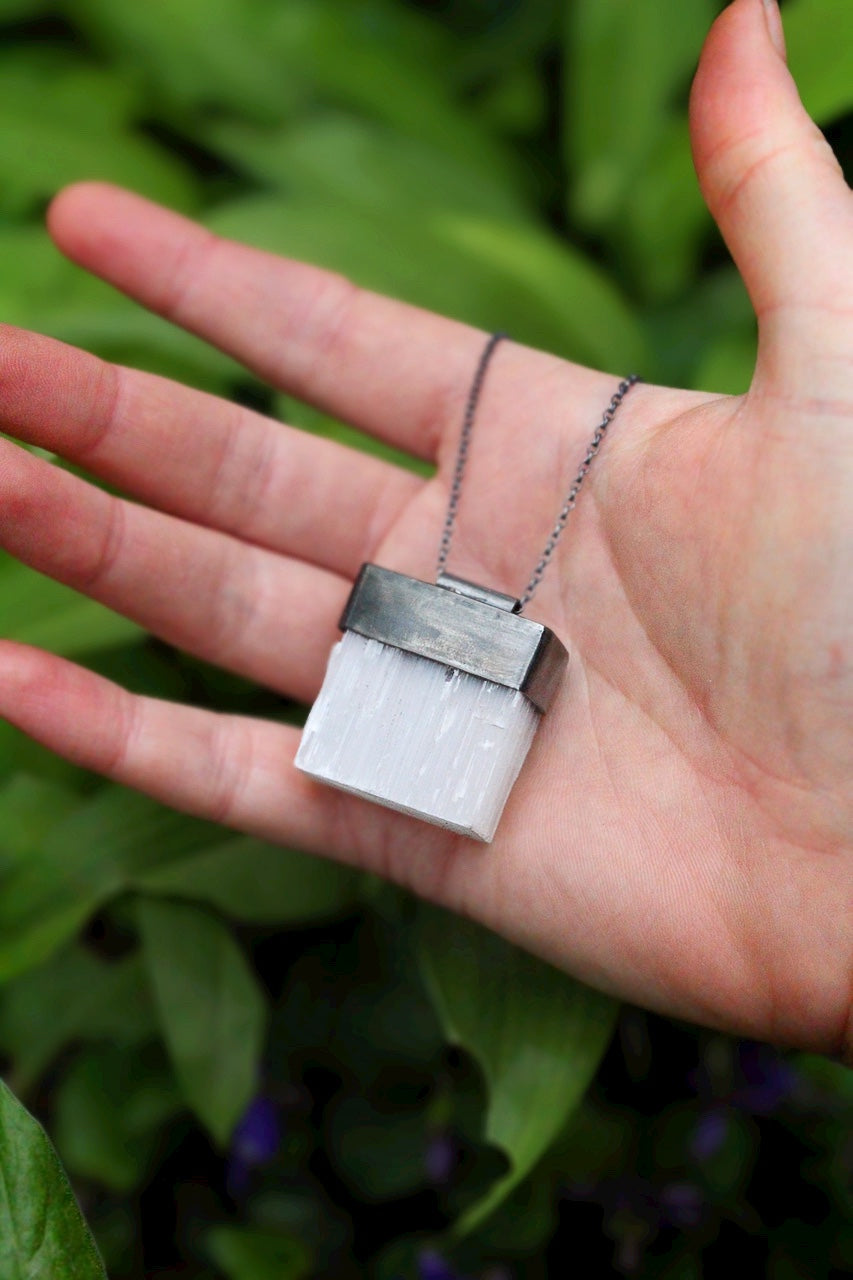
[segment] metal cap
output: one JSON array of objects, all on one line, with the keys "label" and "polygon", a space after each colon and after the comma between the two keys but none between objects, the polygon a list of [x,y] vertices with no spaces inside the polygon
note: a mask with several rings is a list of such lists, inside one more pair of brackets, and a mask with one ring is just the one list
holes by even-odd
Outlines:
[{"label": "metal cap", "polygon": [[548,708],[564,676],[569,655],[558,637],[548,628],[513,611],[517,604],[512,597],[454,578],[438,586],[371,564],[363,565],[339,623],[342,628],[521,692],[543,713]]}]

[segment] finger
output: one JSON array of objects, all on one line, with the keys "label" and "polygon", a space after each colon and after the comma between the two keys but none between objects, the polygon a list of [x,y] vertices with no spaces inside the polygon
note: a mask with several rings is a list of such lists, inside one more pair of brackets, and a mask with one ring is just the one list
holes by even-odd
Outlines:
[{"label": "finger", "polygon": [[467,387],[485,337],[477,329],[360,289],[335,274],[218,238],[185,218],[123,190],[89,182],[69,188],[55,199],[48,215],[51,234],[64,253],[148,306],[227,351],[270,383],[422,458],[433,459],[447,423],[457,424]]},{"label": "finger", "polygon": [[782,29],[778,12],[772,0],[736,0],[718,17],[705,45],[691,95],[691,127],[694,156],[703,193],[743,277],[759,318],[774,309],[825,305],[850,295],[852,273],[846,248],[851,230],[851,195],[831,149],[802,106],[795,85],[773,36]]},{"label": "finger", "polygon": [[314,698],[350,585],[340,577],[115,497],[0,439],[0,545],[23,562],[120,612],[174,645],[288,695],[305,700]]},{"label": "finger", "polygon": [[337,444],[286,427],[233,404],[155,376],[113,366],[60,342],[4,326],[0,341],[0,430],[60,454],[156,508],[353,577],[423,482],[400,469]]},{"label": "finger", "polygon": [[0,715],[45,746],[77,764],[145,792],[167,804],[202,817],[231,825],[259,836],[323,848],[329,834],[329,812],[292,764],[300,734],[289,726],[222,715],[131,694],[111,682],[61,658],[21,645],[0,642]]},{"label": "finger", "polygon": [[[312,782],[292,765],[300,732],[289,726],[243,717],[229,716],[131,694],[115,684],[68,661],[27,646],[0,641],[0,716],[51,750],[78,765],[148,794],[174,808],[260,837],[385,871],[383,851],[393,847],[398,856],[441,847],[441,834],[415,820]],[[433,860],[421,862],[425,881]]]},{"label": "finger", "polygon": [[[53,202],[49,214],[50,231],[62,252],[153,309],[228,351],[270,383],[421,458],[435,462],[444,443],[448,457],[457,439],[472,376],[486,337],[480,330],[358,288],[334,273],[218,238],[190,221],[126,191],[96,182],[66,188]],[[561,394],[573,400],[601,395],[602,374],[508,342],[500,354],[495,372],[503,400],[530,399],[531,389],[559,381]]]}]

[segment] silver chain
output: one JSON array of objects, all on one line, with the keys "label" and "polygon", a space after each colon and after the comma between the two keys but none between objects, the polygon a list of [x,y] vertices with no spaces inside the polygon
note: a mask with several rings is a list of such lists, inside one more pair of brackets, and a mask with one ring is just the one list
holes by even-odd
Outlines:
[{"label": "silver chain", "polygon": [[[490,336],[482,353],[473,378],[466,405],[446,515],[439,547],[436,576],[440,576],[446,568],[452,543],[474,422],[487,369],[498,343],[507,336],[499,331]],[[620,382],[596,429],[574,481],[561,508],[551,533],[520,601],[520,611],[533,599],[560,539],[568,519],[575,506],[580,489],[593,461],[599,450],[608,427],[629,391],[641,378],[633,373]]]}]

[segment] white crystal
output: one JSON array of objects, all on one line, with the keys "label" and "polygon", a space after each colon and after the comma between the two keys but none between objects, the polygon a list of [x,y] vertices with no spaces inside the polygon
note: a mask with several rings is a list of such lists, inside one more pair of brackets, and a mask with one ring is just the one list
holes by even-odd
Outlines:
[{"label": "white crystal", "polygon": [[486,842],[492,839],[506,801],[538,728],[539,712],[522,693],[348,631],[332,651],[323,685],[307,721],[295,764],[299,769],[323,782]]}]

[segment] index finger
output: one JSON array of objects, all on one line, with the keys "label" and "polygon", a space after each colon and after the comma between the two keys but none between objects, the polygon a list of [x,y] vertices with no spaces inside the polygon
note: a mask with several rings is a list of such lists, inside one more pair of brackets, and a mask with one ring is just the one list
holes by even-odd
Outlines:
[{"label": "index finger", "polygon": [[456,427],[470,379],[485,337],[475,328],[359,288],[337,274],[217,237],[192,221],[126,191],[101,183],[82,183],[64,190],[54,201],[49,212],[49,231],[63,253],[153,310],[229,352],[267,382],[417,456],[434,460],[446,427]]}]

